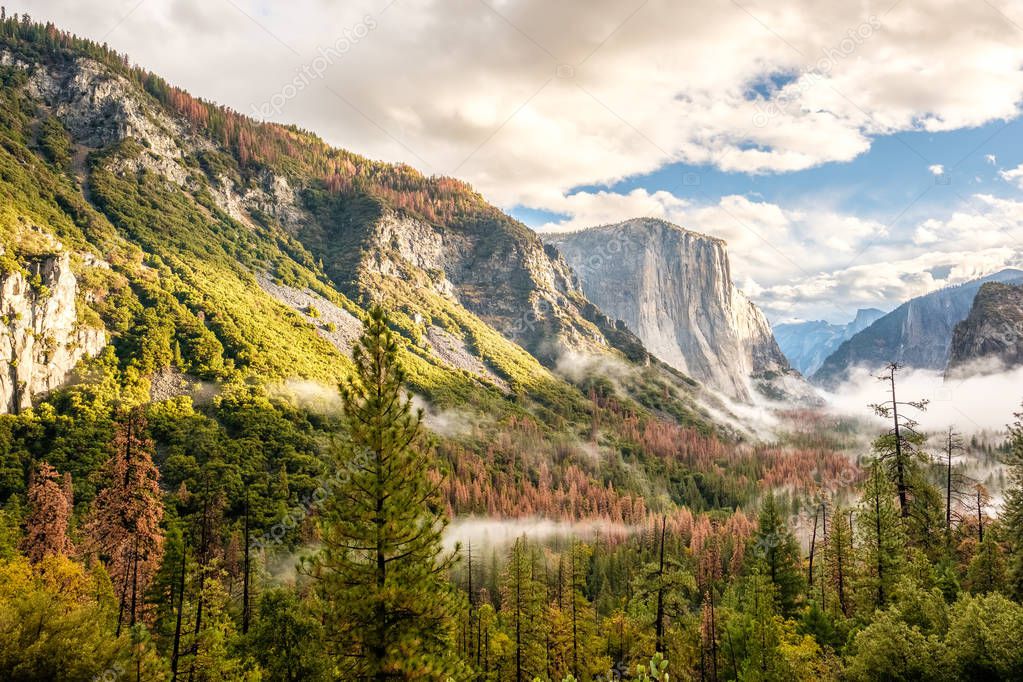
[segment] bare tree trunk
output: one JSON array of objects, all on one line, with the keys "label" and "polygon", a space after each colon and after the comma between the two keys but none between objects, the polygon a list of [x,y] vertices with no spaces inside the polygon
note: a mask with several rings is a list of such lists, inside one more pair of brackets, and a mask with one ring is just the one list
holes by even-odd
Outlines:
[{"label": "bare tree trunk", "polygon": [[174,634],[171,660],[172,682],[176,682],[177,677],[183,612],[185,586],[186,580],[186,549],[183,537],[182,544],[181,575],[178,592],[178,599],[175,630]]},{"label": "bare tree trunk", "polygon": [[813,584],[813,567],[815,550],[815,546],[819,516],[819,505],[815,510],[815,514],[814,523],[809,550],[808,577],[808,587],[812,588]]},{"label": "bare tree trunk", "polygon": [[209,527],[209,486],[207,481],[205,487],[205,492],[200,532],[200,541],[198,557],[198,572],[200,584],[197,598],[196,617],[191,648],[193,658],[190,663],[188,677],[189,682],[194,679],[195,657],[198,653],[199,645],[199,637],[201,630],[204,600],[204,587],[206,563],[208,558]]},{"label": "bare tree trunk", "polygon": [[898,404],[896,400],[895,379],[895,367],[891,367],[891,382],[892,404],[894,427],[896,458],[897,489],[900,507],[900,513],[903,519],[909,517],[908,500],[908,492],[905,477],[904,464],[902,452],[902,443],[898,413]]},{"label": "bare tree trunk", "polygon": [[251,612],[250,607],[250,518],[249,495],[248,489],[246,486],[245,497],[245,506],[243,539],[244,545],[243,574],[243,599],[242,622],[242,633],[247,634],[249,628]]},{"label": "bare tree trunk", "polygon": [[[821,505],[822,517],[822,534],[826,544],[828,536],[827,525],[827,509],[826,502],[822,501]],[[821,608],[826,609],[826,580],[821,580]]]},{"label": "bare tree trunk", "polygon": [[983,528],[983,509],[981,491],[979,485],[976,492],[977,506],[978,530],[978,542],[983,543],[984,526]]},{"label": "bare tree trunk", "polygon": [[576,559],[575,544],[573,543],[571,549],[570,562],[571,560],[571,588],[570,593],[572,613],[572,640],[573,672],[574,676],[578,677],[578,655],[577,646],[578,642],[577,623],[577,607],[576,582]]},{"label": "bare tree trunk", "polygon": [[717,657],[716,626],[716,620],[713,593],[713,587],[708,591],[710,606],[710,620],[711,658],[712,678],[713,682],[717,682],[718,678]]},{"label": "bare tree trunk", "polygon": [[[516,595],[515,618],[515,637],[516,651],[515,655],[516,667],[516,682],[522,682],[522,644],[521,621],[522,617],[521,600],[521,583],[522,579],[521,572],[521,555],[515,557],[515,591]],[[521,544],[519,551],[522,551]]]},{"label": "bare tree trunk", "polygon": [[880,509],[880,484],[876,479],[880,472],[875,468],[875,522],[878,583],[878,607],[882,606],[884,602],[883,573],[882,542],[882,535]]},{"label": "bare tree trunk", "polygon": [[123,616],[127,601],[128,585],[127,576],[123,576],[123,581],[119,603],[118,617],[116,626],[115,637],[119,637],[122,629]]},{"label": "bare tree trunk", "polygon": [[660,536],[659,557],[659,563],[657,577],[658,581],[656,607],[656,638],[655,650],[659,652],[664,652],[663,636],[664,630],[664,578],[666,515],[662,515],[662,524]]},{"label": "bare tree trunk", "polygon": [[953,434],[952,427],[949,427],[947,445],[947,461],[946,484],[946,537],[947,541],[951,541],[951,503],[952,481],[952,462],[953,440]]},{"label": "bare tree trunk", "polygon": [[138,577],[138,552],[139,538],[136,534],[134,545],[132,561],[132,584],[131,603],[130,626],[134,628],[137,621],[137,599]]}]

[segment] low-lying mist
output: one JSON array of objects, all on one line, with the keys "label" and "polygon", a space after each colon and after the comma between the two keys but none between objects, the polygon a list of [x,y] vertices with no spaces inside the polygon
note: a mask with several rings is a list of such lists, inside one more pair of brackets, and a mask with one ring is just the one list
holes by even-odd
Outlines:
[{"label": "low-lying mist", "polygon": [[450,551],[459,543],[464,547],[470,543],[474,548],[501,549],[512,544],[516,538],[524,535],[534,542],[555,542],[562,539],[566,541],[573,539],[587,540],[597,537],[624,537],[635,531],[637,527],[600,519],[573,522],[538,518],[500,519],[476,517],[465,517],[454,520],[447,528],[444,537],[445,548]]},{"label": "low-lying mist", "polygon": [[[1014,413],[1019,412],[1023,391],[1023,367],[999,372],[974,374],[965,378],[947,378],[938,370],[906,369],[896,373],[897,394],[900,401],[925,399],[930,401],[925,411],[920,412],[910,409],[922,432],[942,432],[952,425],[959,432],[967,436],[983,432],[1000,432],[1015,421]],[[865,368],[854,368],[849,379],[834,391],[823,393],[831,409],[845,415],[863,417],[875,421],[880,429],[888,422],[872,414],[869,404],[891,399],[887,382],[878,381],[879,370],[871,371]]]}]

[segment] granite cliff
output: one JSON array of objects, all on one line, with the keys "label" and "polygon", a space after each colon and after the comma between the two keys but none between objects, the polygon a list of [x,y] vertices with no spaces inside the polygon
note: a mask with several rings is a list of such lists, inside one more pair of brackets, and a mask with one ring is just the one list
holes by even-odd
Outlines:
[{"label": "granite cliff", "polygon": [[1006,282],[1022,280],[1023,270],[1006,269],[979,279],[943,289],[912,299],[876,321],[846,341],[826,360],[812,377],[814,383],[833,388],[848,376],[850,369],[856,366],[866,366],[873,370],[894,361],[911,368],[944,370],[949,358],[949,348],[955,326],[969,314],[975,296],[985,281]]},{"label": "granite cliff", "polygon": [[979,372],[987,372],[1016,367],[1023,364],[1023,286],[989,281],[979,288],[967,318],[955,326],[950,347],[947,375],[960,377]]},{"label": "granite cliff", "polygon": [[789,364],[779,348],[763,313],[733,284],[725,242],[655,219],[637,219],[569,234],[545,234],[546,241],[556,246],[573,268],[587,297],[609,316],[622,320],[655,356],[713,388],[739,400],[750,400],[754,383],[792,373]]},{"label": "granite cliff", "polygon": [[106,344],[106,335],[103,329],[80,324],[77,300],[77,280],[71,269],[70,256],[65,252],[31,259],[24,270],[14,270],[0,276],[0,372],[0,412],[16,412],[31,406],[33,397],[63,385],[80,359],[98,353]]},{"label": "granite cliff", "polygon": [[783,353],[792,365],[805,376],[810,376],[819,368],[826,358],[846,340],[867,327],[886,313],[880,310],[872,308],[858,310],[853,320],[845,324],[834,324],[821,320],[779,324],[774,327],[773,332]]}]

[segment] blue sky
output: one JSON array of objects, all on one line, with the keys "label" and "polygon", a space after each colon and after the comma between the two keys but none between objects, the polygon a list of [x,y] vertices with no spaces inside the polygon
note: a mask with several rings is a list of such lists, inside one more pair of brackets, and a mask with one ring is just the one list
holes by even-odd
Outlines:
[{"label": "blue sky", "polygon": [[[663,190],[696,202],[715,201],[723,196],[738,194],[779,204],[825,204],[834,209],[876,219],[886,224],[910,221],[915,217],[940,215],[962,202],[961,193],[986,192],[1004,196],[1019,196],[1019,189],[999,176],[999,171],[1023,164],[1023,127],[1017,117],[1008,121],[995,121],[979,127],[939,133],[907,132],[877,137],[872,142],[869,151],[848,162],[834,162],[799,171],[786,173],[758,173],[724,172],[712,166],[671,163],[653,172],[627,178],[610,184],[574,186],[568,193],[604,190],[623,194],[639,187],[651,191]],[[512,215],[534,228],[561,219],[566,215],[518,205],[509,210]],[[929,168],[936,164],[944,166],[943,178],[949,183],[938,182]],[[932,188],[914,205],[910,206],[927,188]],[[695,176],[700,184],[692,184]]]}]

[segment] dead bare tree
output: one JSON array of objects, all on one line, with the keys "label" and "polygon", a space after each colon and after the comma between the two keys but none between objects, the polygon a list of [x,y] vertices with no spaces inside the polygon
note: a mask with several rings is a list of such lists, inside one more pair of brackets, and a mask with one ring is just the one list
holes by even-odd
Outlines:
[{"label": "dead bare tree", "polygon": [[894,362],[887,365],[883,374],[877,378],[890,384],[890,399],[870,405],[876,414],[884,418],[892,420],[892,428],[875,442],[875,447],[890,476],[894,480],[899,500],[900,514],[904,519],[910,516],[911,478],[911,471],[927,459],[920,447],[924,438],[916,429],[919,423],[904,412],[907,407],[924,412],[929,401],[925,399],[914,401],[899,401],[896,392],[896,374],[902,367]]}]

